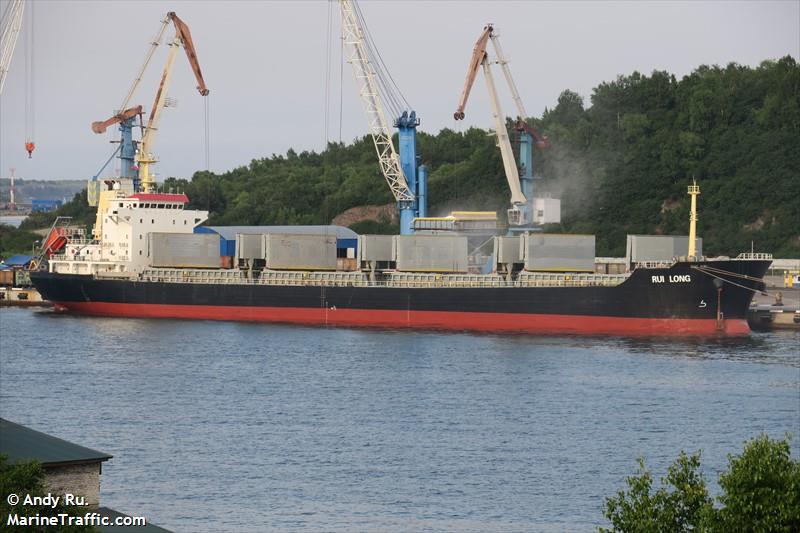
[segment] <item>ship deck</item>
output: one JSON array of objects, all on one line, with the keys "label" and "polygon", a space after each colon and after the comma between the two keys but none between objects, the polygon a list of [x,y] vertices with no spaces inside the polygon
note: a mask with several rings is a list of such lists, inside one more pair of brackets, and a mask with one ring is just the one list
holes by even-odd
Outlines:
[{"label": "ship deck", "polygon": [[[629,278],[628,274],[522,272],[512,281],[499,274],[452,274],[384,272],[373,278],[369,272],[359,271],[348,272],[288,271],[264,271],[193,269],[147,269],[139,277],[139,281],[150,282],[250,285],[358,287],[436,288],[515,287],[578,287],[617,286]],[[97,277],[103,277],[101,272]],[[112,276],[118,278],[119,274]]]}]

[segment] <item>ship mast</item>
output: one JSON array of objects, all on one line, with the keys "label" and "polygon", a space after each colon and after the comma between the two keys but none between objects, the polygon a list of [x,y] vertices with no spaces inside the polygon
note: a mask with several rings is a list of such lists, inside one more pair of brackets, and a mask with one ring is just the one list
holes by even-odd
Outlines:
[{"label": "ship mast", "polygon": [[693,180],[693,185],[688,186],[688,193],[691,198],[691,200],[689,234],[688,251],[688,257],[691,261],[696,259],[696,224],[698,219],[697,214],[697,197],[700,193],[700,189],[695,180]]}]

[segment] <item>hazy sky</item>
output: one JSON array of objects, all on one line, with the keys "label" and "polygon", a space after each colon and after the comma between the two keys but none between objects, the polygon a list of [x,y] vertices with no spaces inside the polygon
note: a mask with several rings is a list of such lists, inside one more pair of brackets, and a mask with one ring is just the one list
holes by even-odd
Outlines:
[{"label": "hazy sky", "polygon": [[[339,140],[339,105],[341,92],[341,139],[348,142],[368,132],[348,63],[339,82],[339,6],[322,1],[112,1],[28,0],[24,33],[30,31],[31,10],[34,30],[34,137],[37,147],[31,160],[25,152],[25,67],[26,35],[21,35],[0,103],[0,175],[7,176],[11,166],[23,179],[91,178],[113,151],[116,128],[101,136],[90,132],[90,122],[111,116],[125,96],[165,12],[173,9],[190,27],[210,94],[210,168],[218,173],[288,149],[321,151],[327,139]],[[484,82],[480,73],[462,123],[452,119],[473,45],[486,21],[495,24],[528,113],[538,117],[546,107],[553,107],[561,90],[572,89],[583,96],[588,106],[592,88],[621,74],[666,70],[680,77],[702,64],[737,63],[754,66],[763,60],[800,55],[800,1],[635,2],[631,1],[517,1],[374,1],[362,1],[361,8],[382,56],[397,83],[422,120],[422,130],[434,133],[442,128],[491,127],[491,119]],[[155,150],[161,160],[154,169],[160,179],[169,176],[189,177],[204,166],[204,103],[182,50],[176,61],[170,95],[178,98],[178,107],[165,109]],[[166,47],[161,45],[131,104],[151,106],[166,57]],[[333,16],[329,132],[325,132],[326,39],[329,10]],[[496,78],[506,116],[517,114],[499,72]],[[9,1],[0,0],[0,14]]]}]

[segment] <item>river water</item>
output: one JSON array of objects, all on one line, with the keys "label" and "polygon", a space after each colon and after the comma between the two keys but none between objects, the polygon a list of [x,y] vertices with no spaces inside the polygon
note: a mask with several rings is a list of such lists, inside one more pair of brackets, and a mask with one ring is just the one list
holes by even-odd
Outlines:
[{"label": "river water", "polygon": [[603,523],[604,498],[614,494],[636,470],[636,458],[643,455],[658,479],[680,451],[703,450],[702,465],[713,492],[729,453],[740,453],[743,442],[763,431],[776,438],[793,433],[793,456],[798,458],[800,433],[800,335],[795,332],[759,334],[740,340],[653,340],[612,338],[501,336],[319,328],[197,321],[83,318],[39,310],[0,308],[0,416],[112,455],[101,476],[101,504],[178,531],[591,531]]},{"label": "river water", "polygon": [[19,227],[22,222],[28,215],[0,215],[0,224],[4,224],[9,225],[13,227]]}]

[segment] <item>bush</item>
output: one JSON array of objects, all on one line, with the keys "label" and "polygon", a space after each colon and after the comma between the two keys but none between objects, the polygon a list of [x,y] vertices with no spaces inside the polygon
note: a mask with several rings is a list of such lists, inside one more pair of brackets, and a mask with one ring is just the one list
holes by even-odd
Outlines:
[{"label": "bush", "polygon": [[763,434],[745,444],[743,453],[739,456],[729,455],[729,470],[720,474],[719,483],[723,493],[717,498],[723,507],[716,508],[708,493],[703,475],[699,472],[700,452],[688,456],[683,452],[670,467],[658,490],[652,491],[652,474],[646,467],[643,459],[639,459],[639,468],[637,474],[627,479],[628,490],[620,490],[615,497],[607,498],[605,515],[612,525],[611,529],[598,528],[602,532],[626,532],[630,533],[671,532],[793,532],[800,531],[800,462],[791,460],[789,438],[774,441]]}]

